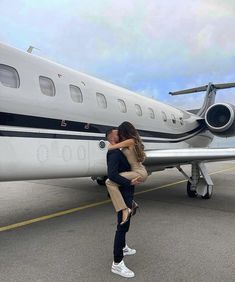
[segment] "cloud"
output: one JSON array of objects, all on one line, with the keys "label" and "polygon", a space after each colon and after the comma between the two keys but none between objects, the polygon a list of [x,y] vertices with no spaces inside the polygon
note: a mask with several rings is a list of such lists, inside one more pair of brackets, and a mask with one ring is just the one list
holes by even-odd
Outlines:
[{"label": "cloud", "polygon": [[[0,5],[1,12],[0,25],[0,40],[26,51],[29,45],[37,46],[41,51],[34,50],[36,54],[114,83],[147,96],[156,98],[167,103],[186,108],[193,108],[201,106],[204,94],[170,97],[167,92],[206,84],[210,81],[219,83],[235,81],[235,0],[168,0],[164,1],[160,0],[85,0],[50,0],[19,0],[10,5],[8,0],[1,0]],[[219,91],[217,97],[218,101],[234,101],[234,90]]]},{"label": "cloud", "polygon": [[160,99],[168,100],[167,93],[171,90],[185,88],[189,85],[195,86],[213,81],[223,82],[228,76],[234,81],[235,49],[235,8],[234,1],[210,0],[172,1],[146,0],[125,0],[116,1],[112,0],[80,1],[70,0],[52,1],[20,0],[14,2],[14,6],[9,5],[9,1],[1,0],[0,7],[2,12],[0,24],[6,28],[0,30],[0,39],[24,50],[31,44],[41,49],[35,52],[40,55],[128,88],[143,93],[153,92],[152,96],[156,95]]}]

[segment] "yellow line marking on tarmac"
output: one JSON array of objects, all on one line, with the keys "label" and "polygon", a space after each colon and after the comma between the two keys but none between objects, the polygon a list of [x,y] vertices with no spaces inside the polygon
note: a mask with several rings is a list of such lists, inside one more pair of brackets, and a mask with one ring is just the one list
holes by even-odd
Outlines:
[{"label": "yellow line marking on tarmac", "polygon": [[[185,179],[183,180],[167,184],[154,188],[149,189],[144,191],[136,192],[135,195],[143,194],[149,192],[163,188],[164,188],[176,185],[180,183],[183,183],[188,181]],[[235,169],[235,166],[227,169],[220,170],[209,174],[210,175],[217,174],[227,171]]]},{"label": "yellow line marking on tarmac", "polygon": [[0,227],[0,232],[9,230],[13,229],[27,225],[38,222],[53,218],[76,212],[81,210],[89,208],[94,207],[105,204],[110,202],[112,200],[107,200],[103,201],[86,205],[80,207],[74,208],[67,210],[55,213],[48,215],[25,221],[17,223],[2,227]]},{"label": "yellow line marking on tarmac", "polygon": [[[43,216],[29,220],[24,221],[17,223],[1,227],[0,228],[0,232],[6,231],[14,229],[28,225],[38,222],[42,221],[61,216],[79,211],[90,208],[96,207],[100,205],[106,204],[111,202],[111,200],[106,200],[95,203],[89,204],[79,207],[59,212],[54,213],[49,215]],[[163,185],[155,188],[149,189],[135,193],[135,195],[138,195],[153,191],[164,188],[173,186],[187,181],[188,180],[182,180],[180,181],[179,181]],[[210,175],[217,174],[227,171],[235,169],[235,166],[227,169],[220,170],[212,173],[210,173]]]}]

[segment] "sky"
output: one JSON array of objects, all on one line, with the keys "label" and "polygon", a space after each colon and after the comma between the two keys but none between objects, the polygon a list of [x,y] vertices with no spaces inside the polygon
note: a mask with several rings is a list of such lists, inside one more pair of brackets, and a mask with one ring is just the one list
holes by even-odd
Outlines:
[{"label": "sky", "polygon": [[[198,108],[202,105],[204,93],[200,93],[183,96],[170,97],[169,92],[207,84],[209,82],[218,83],[235,82],[235,0],[108,0],[37,0],[0,0],[1,15],[0,20],[0,41],[25,51],[31,45],[41,49],[33,52],[38,55],[126,88],[157,100],[186,109]],[[235,89],[218,91],[216,101],[235,103]]]}]

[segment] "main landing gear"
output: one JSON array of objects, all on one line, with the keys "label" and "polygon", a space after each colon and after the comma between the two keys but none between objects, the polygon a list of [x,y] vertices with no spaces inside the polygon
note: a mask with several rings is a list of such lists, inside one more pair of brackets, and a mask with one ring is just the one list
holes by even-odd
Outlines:
[{"label": "main landing gear", "polygon": [[[109,178],[107,176],[104,176],[100,177],[91,177],[92,180],[97,182],[98,185],[102,186],[106,186],[105,181]],[[110,198],[110,196],[107,190],[107,198]]]},{"label": "main landing gear", "polygon": [[206,167],[204,163],[192,163],[191,176],[190,178],[183,170],[180,166],[176,168],[184,175],[187,180],[188,178],[187,187],[187,193],[188,197],[193,198],[197,197],[198,195],[202,197],[200,198],[206,199],[210,199],[212,196],[213,191],[213,187],[214,185],[210,176],[207,171]]},{"label": "main landing gear", "polygon": [[104,177],[92,177],[92,180],[96,181],[98,185],[103,186],[105,186],[105,181],[106,181],[108,177],[106,176],[102,176]]}]

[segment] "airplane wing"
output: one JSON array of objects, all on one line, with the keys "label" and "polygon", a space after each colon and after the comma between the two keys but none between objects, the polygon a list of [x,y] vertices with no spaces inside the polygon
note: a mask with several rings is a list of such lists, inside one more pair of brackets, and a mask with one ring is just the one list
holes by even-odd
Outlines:
[{"label": "airplane wing", "polygon": [[[214,185],[205,165],[206,162],[213,162],[231,160],[235,160],[235,148],[189,148],[187,149],[180,149],[158,150],[146,150],[146,159],[144,164],[149,172],[160,170],[167,168],[176,167],[184,176],[188,180],[187,185],[187,195],[192,198],[196,197],[199,195],[204,199],[209,199],[212,195]],[[190,164],[192,167],[191,176],[184,172],[180,166],[185,164]]]},{"label": "airplane wing", "polygon": [[184,149],[148,150],[145,151],[146,155],[146,159],[144,165],[151,170],[153,169],[171,167],[186,164],[198,163],[203,162],[212,162],[230,160],[235,160],[235,148],[187,148],[189,149]]}]

